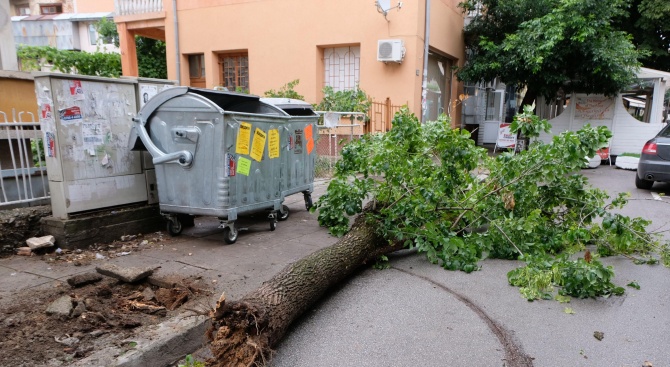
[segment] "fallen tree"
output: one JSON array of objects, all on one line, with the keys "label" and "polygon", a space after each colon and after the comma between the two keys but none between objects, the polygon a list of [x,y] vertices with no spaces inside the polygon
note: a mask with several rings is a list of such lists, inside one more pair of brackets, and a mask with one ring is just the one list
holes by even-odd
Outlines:
[{"label": "fallen tree", "polygon": [[238,366],[251,366],[267,360],[272,349],[282,337],[292,322],[323,296],[326,291],[343,280],[365,264],[376,260],[380,255],[401,249],[403,246],[390,244],[375,232],[374,226],[366,221],[365,216],[359,216],[348,233],[335,244],[318,251],[289,265],[260,287],[236,302],[226,302],[225,295],[221,298],[212,314],[212,326],[209,332],[214,359],[210,365],[219,367]]},{"label": "fallen tree", "polygon": [[[621,293],[623,289],[612,284],[613,270],[599,263],[598,256],[621,254],[640,262],[657,263],[656,253],[666,265],[670,265],[670,249],[645,229],[651,223],[641,218],[630,218],[610,211],[627,203],[625,193],[611,200],[606,192],[589,187],[587,179],[576,173],[612,135],[606,128],[586,126],[578,132],[566,132],[556,136],[551,144],[532,143],[528,151],[503,153],[493,159],[469,139],[470,133],[452,129],[448,121],[442,120],[422,125],[405,108],[394,118],[392,130],[383,135],[368,136],[345,147],[327,192],[316,204],[320,223],[342,238],[336,243],[288,266],[258,289],[234,302],[227,302],[223,296],[212,313],[211,346],[214,366],[249,366],[263,363],[293,321],[318,300],[331,287],[339,283],[361,266],[400,248],[416,249],[431,261],[449,270],[476,271],[480,260],[487,257],[525,260],[528,265],[508,273],[509,284],[520,287],[521,294],[529,300],[554,298],[554,290],[558,287],[558,297],[594,297]],[[549,125],[533,117],[527,110],[516,118],[513,128],[536,136]],[[584,250],[584,258],[574,259],[571,255]],[[350,229],[350,216],[359,215]]]}]

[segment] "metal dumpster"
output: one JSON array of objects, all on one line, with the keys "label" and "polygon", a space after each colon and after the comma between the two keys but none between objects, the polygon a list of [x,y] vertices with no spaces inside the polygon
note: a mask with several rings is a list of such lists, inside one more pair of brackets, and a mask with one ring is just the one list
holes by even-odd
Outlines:
[{"label": "metal dumpster", "polygon": [[311,194],[313,189],[316,155],[316,145],[318,137],[318,124],[319,115],[312,109],[312,105],[301,100],[284,98],[261,98],[260,101],[270,104],[281,109],[292,117],[281,131],[282,141],[286,143],[282,150],[286,153],[280,157],[282,166],[280,179],[282,194],[286,196],[301,192],[303,193],[307,210],[312,206]]},{"label": "metal dumpster", "polygon": [[[316,119],[294,118],[283,110],[254,96],[236,93],[185,87],[175,87],[161,92],[149,100],[134,119],[134,125],[130,135],[129,146],[132,150],[148,150],[155,166],[160,209],[168,220],[168,232],[173,235],[179,234],[183,226],[180,219],[183,215],[219,217],[225,242],[234,244],[239,234],[235,225],[238,215],[267,211],[271,230],[275,229],[276,221],[288,219],[288,209],[283,203],[286,196],[299,192],[305,192],[306,204],[310,204],[313,185],[314,140],[312,133],[316,127]],[[301,163],[297,169],[293,161],[311,161],[311,170],[306,170],[310,163]],[[297,134],[302,141],[300,147],[296,142]],[[302,149],[300,154],[294,153],[298,146]],[[309,141],[305,141],[306,133],[310,135]],[[288,175],[294,180],[289,184]]]}]

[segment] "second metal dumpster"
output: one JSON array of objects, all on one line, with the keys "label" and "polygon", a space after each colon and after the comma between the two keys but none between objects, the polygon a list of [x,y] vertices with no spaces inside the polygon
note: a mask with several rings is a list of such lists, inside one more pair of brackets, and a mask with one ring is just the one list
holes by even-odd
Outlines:
[{"label": "second metal dumpster", "polygon": [[316,145],[318,137],[318,128],[317,124],[319,116],[312,108],[311,104],[297,99],[279,98],[261,98],[260,101],[276,106],[291,116],[290,121],[282,127],[282,142],[286,143],[282,150],[285,154],[281,155],[281,165],[280,178],[282,194],[286,196],[301,192],[304,194],[305,205],[308,210],[312,205],[311,193],[313,188],[316,156]]},{"label": "second metal dumpster", "polygon": [[[271,230],[275,229],[276,219],[282,220],[288,218],[288,208],[282,204],[286,195],[304,191],[306,203],[311,205],[311,193],[313,189],[313,164],[291,171],[288,157],[298,146],[296,139],[301,138],[300,153],[293,156],[305,156],[313,162],[316,119],[293,118],[283,110],[250,95],[177,86],[157,94],[139,112],[130,136],[129,147],[135,150],[149,150],[155,166],[160,209],[168,220],[168,230],[172,235],[180,234],[182,227],[178,214],[218,217],[221,221],[225,241],[232,244],[237,240],[238,232],[235,222],[240,214],[267,211]],[[289,188],[285,176],[294,173],[302,176]]]}]

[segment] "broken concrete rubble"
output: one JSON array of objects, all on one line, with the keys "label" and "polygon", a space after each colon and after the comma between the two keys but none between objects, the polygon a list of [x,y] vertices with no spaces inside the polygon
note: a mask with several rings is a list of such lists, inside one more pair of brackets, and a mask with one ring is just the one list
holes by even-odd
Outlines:
[{"label": "broken concrete rubble", "polygon": [[73,307],[72,300],[69,295],[64,295],[57,299],[53,302],[47,307],[46,314],[52,316],[69,317],[72,311]]},{"label": "broken concrete rubble", "polygon": [[55,242],[55,237],[51,235],[39,237],[33,237],[26,240],[26,243],[31,250],[33,250],[50,247],[54,246]]},{"label": "broken concrete rubble", "polygon": [[152,301],[156,297],[154,292],[153,291],[150,287],[146,287],[143,291],[142,294],[144,302],[145,301]]},{"label": "broken concrete rubble", "polygon": [[79,302],[73,310],[71,315],[74,319],[74,317],[78,317],[88,310],[87,309],[84,303],[85,302]]},{"label": "broken concrete rubble", "polygon": [[94,283],[99,281],[104,278],[99,274],[93,273],[86,273],[84,274],[76,275],[68,279],[67,278],[67,282],[70,286],[75,287],[79,287]]},{"label": "broken concrete rubble", "polygon": [[17,251],[17,255],[22,256],[32,256],[33,254],[32,249],[29,247],[20,247],[16,249]]},{"label": "broken concrete rubble", "polygon": [[98,267],[96,267],[96,271],[101,274],[115,278],[128,283],[133,283],[141,280],[149,276],[153,273],[153,268],[148,267],[142,268],[130,267],[124,268],[117,266],[113,264],[105,264]]}]

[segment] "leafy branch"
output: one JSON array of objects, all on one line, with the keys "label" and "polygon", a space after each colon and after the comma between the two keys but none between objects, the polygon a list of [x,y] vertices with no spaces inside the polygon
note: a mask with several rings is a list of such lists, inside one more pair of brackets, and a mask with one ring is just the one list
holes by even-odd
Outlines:
[{"label": "leafy branch", "polygon": [[[608,270],[594,260],[585,264],[567,257],[594,245],[599,255],[643,255],[660,254],[665,265],[670,265],[670,251],[667,244],[660,244],[657,237],[646,230],[650,222],[640,218],[630,218],[609,211],[625,206],[628,198],[621,194],[608,203],[609,196],[604,191],[590,187],[586,178],[577,173],[588,156],[592,156],[612,135],[607,128],[586,126],[580,130],[556,135],[550,144],[535,142],[519,154],[505,153],[490,158],[483,149],[475,146],[468,132],[452,129],[447,117],[421,125],[415,116],[404,108],[394,117],[392,130],[385,134],[366,136],[345,146],[326,194],[315,205],[319,212],[319,222],[336,235],[343,235],[348,230],[349,216],[361,213],[363,200],[373,199],[374,211],[366,215],[388,241],[398,241],[425,254],[429,260],[451,270],[473,271],[479,268],[478,262],[485,257],[528,260],[538,256],[552,258],[556,265],[552,272],[562,274],[560,278],[532,279],[534,283],[560,286],[565,294],[581,297],[617,293],[609,283]],[[547,122],[527,115],[516,120],[525,123],[529,137],[548,128]],[[527,294],[543,298],[544,294],[539,285]],[[547,277],[543,270],[528,270],[528,276]],[[579,282],[580,277],[591,277],[590,272],[597,273],[592,283]]]}]

